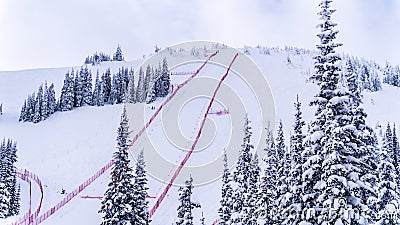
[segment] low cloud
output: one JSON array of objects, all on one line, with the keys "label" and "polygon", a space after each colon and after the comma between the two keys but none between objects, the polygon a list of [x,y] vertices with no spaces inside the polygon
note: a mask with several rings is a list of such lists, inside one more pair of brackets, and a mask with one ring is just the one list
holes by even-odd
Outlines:
[{"label": "low cloud", "polygon": [[[0,25],[2,32],[0,39],[0,70],[18,69],[34,67],[48,67],[77,65],[81,64],[85,56],[98,51],[113,52],[118,44],[122,46],[128,60],[137,58],[151,51],[156,44],[162,47],[193,39],[214,40],[237,47],[241,47],[246,44],[253,45],[260,44],[274,46],[289,45],[314,49],[318,39],[316,38],[318,18],[317,13],[319,0],[253,0],[249,1],[239,0],[222,0],[218,1],[204,0],[185,1],[171,0],[162,1],[154,0],[117,0],[111,4],[104,0],[91,0],[85,1],[77,0],[63,1],[39,0],[35,1],[25,0],[3,0],[0,4]],[[378,60],[380,63],[388,60],[395,64],[400,64],[400,57],[398,53],[400,36],[400,3],[396,0],[377,1],[373,0],[336,0],[332,6],[338,10],[333,19],[338,22],[339,35],[337,39],[345,45],[340,50],[355,55]]]}]

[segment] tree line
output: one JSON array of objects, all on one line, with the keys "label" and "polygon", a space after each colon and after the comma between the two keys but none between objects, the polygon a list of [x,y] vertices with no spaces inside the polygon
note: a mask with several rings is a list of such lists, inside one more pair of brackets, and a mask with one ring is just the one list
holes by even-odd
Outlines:
[{"label": "tree line", "polygon": [[394,66],[387,62],[384,69],[383,70],[383,76],[384,74],[383,83],[385,83],[398,87],[400,87],[400,66],[398,65]]},{"label": "tree line", "polygon": [[124,61],[124,59],[121,47],[118,45],[117,49],[112,58],[111,59],[110,55],[102,52],[97,53],[97,52],[90,56],[87,56],[85,59],[84,64],[88,64],[95,65],[102,63],[100,62],[113,61]]},{"label": "tree line", "polygon": [[37,94],[34,93],[28,96],[29,97],[25,100],[20,113],[19,121],[28,122],[26,121],[37,123],[48,118],[52,114],[57,111],[57,105],[55,95],[54,86],[53,82],[48,88],[46,81],[44,84],[40,85]]},{"label": "tree line", "polygon": [[23,105],[21,111],[19,121],[37,123],[46,119],[52,114],[58,111],[68,111],[83,106],[102,106],[108,104],[135,103],[151,103],[158,97],[164,97],[169,93],[170,83],[170,74],[167,61],[164,57],[162,64],[160,61],[158,68],[147,66],[145,73],[141,67],[138,74],[139,78],[135,83],[134,70],[122,67],[112,76],[109,68],[100,76],[98,70],[97,72],[93,88],[92,73],[86,66],[75,72],[72,70],[66,73],[61,91],[60,99],[56,100],[55,96],[54,85],[52,84],[48,87],[46,82],[40,86],[37,92],[28,96]]}]

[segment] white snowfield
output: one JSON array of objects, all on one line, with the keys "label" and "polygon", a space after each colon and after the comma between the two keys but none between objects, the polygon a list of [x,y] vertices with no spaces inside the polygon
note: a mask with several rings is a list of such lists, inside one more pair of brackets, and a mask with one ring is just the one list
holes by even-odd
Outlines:
[{"label": "white snowfield", "polygon": [[[17,166],[22,169],[28,169],[39,176],[44,186],[44,199],[41,212],[45,212],[66,196],[59,192],[64,189],[68,192],[73,190],[109,161],[115,149],[116,130],[119,123],[122,105],[107,105],[103,107],[81,107],[68,112],[58,112],[38,124],[18,122],[21,107],[26,97],[37,90],[40,84],[47,80],[47,84],[54,83],[57,97],[59,97],[65,73],[72,68],[54,68],[4,72],[0,72],[0,103],[3,103],[3,114],[0,118],[0,137],[12,138],[17,143],[19,160]],[[209,64],[198,74],[198,79],[184,87],[164,109],[151,125],[145,133],[131,149],[132,154],[144,149],[149,177],[149,195],[159,197],[178,165],[186,154],[198,130],[199,124],[204,114],[216,82],[207,83],[210,79],[219,80],[227,69],[214,64]],[[244,120],[232,122],[232,113],[240,113],[235,116],[244,117],[245,111],[233,112],[229,105],[233,102],[226,102],[221,95],[211,108],[215,111],[229,108],[231,115],[209,115],[204,130],[204,134],[194,152],[187,163],[189,167],[200,168],[212,163],[220,165],[221,170],[208,171],[210,176],[203,180],[201,174],[193,172],[194,182],[199,178],[192,198],[201,204],[203,208],[194,210],[195,222],[199,224],[200,215],[203,211],[208,225],[218,218],[220,187],[219,176],[222,172],[222,152],[230,144],[239,151],[242,140],[242,128]],[[294,110],[293,103],[298,93],[303,107],[304,119],[309,121],[315,110],[307,105],[317,90],[316,85],[307,82],[308,74],[313,68],[312,54],[294,55],[285,51],[271,51],[271,55],[261,54],[257,48],[249,49],[250,56],[261,69],[271,88],[275,104],[276,119],[284,122],[286,137],[291,133]],[[100,207],[100,200],[96,198],[83,198],[79,196],[103,196],[109,181],[109,170],[80,194],[41,224],[51,225],[90,224],[100,224],[102,215],[97,213]],[[395,100],[395,96],[399,96],[400,89],[383,84],[383,90],[375,93],[364,93],[364,104],[368,117],[368,123],[375,128],[377,122],[385,126],[390,121],[400,125],[400,118],[397,114],[400,108],[400,102]],[[243,104],[252,122],[254,141],[260,138],[265,126],[265,121],[259,121],[259,108],[251,87],[234,72],[230,72],[224,84],[238,96],[238,103]],[[175,220],[178,203],[177,186],[173,186],[152,218],[152,225],[172,224]],[[143,118],[148,118],[155,112],[150,106],[159,106],[164,99],[158,99],[150,105],[140,104],[128,105],[130,115],[137,114],[137,118],[131,116],[130,124],[133,134],[143,127]],[[123,62],[104,62],[100,65],[91,67],[93,81],[98,69],[101,75],[109,66],[113,74],[122,66],[137,69],[141,61]],[[22,198],[21,217],[29,208],[29,186],[21,180]],[[193,71],[200,67],[200,62],[175,67],[173,71]],[[33,184],[32,210],[36,208],[40,197],[38,188]],[[177,85],[191,75],[171,76],[171,83]],[[178,177],[177,182],[181,183],[192,173],[185,169]],[[0,221],[0,224],[10,224],[19,216]],[[156,198],[149,198],[149,208],[153,207]],[[164,161],[157,160],[150,154],[158,154]],[[146,155],[148,148],[155,150]],[[170,135],[178,129],[181,133]],[[286,60],[290,54],[291,64]],[[175,135],[182,136],[176,140]],[[237,155],[229,157],[235,159]]]}]

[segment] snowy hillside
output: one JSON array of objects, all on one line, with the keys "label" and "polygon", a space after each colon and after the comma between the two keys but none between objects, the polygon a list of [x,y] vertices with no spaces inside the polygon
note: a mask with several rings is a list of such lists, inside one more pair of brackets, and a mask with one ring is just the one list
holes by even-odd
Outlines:
[{"label": "snowy hillside", "polygon": [[[17,167],[31,171],[40,177],[44,188],[44,198],[40,215],[52,207],[65,197],[59,192],[64,188],[68,194],[103,166],[110,160],[115,149],[116,130],[119,123],[123,105],[108,105],[101,107],[83,107],[66,112],[57,112],[46,120],[36,124],[18,122],[21,107],[26,97],[35,91],[46,79],[48,83],[54,83],[58,99],[65,74],[72,68],[53,68],[4,72],[0,72],[0,101],[3,105],[3,114],[0,118],[0,137],[9,137],[17,142],[19,160]],[[307,104],[317,91],[317,86],[307,81],[310,73],[313,69],[313,53],[307,52],[296,54],[290,50],[269,49],[269,54],[264,54],[258,47],[245,50],[263,72],[271,88],[275,104],[276,119],[283,121],[286,137],[292,130],[294,109],[293,104],[298,94],[303,105],[304,119],[309,122],[315,110]],[[97,213],[100,208],[100,200],[96,198],[81,198],[81,196],[103,196],[109,181],[109,171],[102,176],[42,224],[68,225],[73,224],[100,224],[101,215]],[[205,129],[211,129],[215,126],[216,133],[210,135],[207,140],[199,144],[204,149],[190,157],[189,165],[201,165],[221,156],[227,143],[226,136],[237,140],[240,145],[242,124],[233,126],[229,116],[212,115]],[[196,129],[208,103],[208,98],[189,99],[197,88],[193,85],[188,85],[177,94],[173,103],[165,109],[164,117],[177,115],[173,113],[180,113],[177,124],[183,135],[190,139],[194,139]],[[375,92],[364,92],[364,106],[368,116],[367,122],[374,129],[378,123],[385,126],[389,121],[400,125],[400,117],[396,114],[400,109],[400,102],[392,100],[400,94],[400,88],[384,84],[382,90]],[[139,151],[150,143],[158,149],[163,149],[159,152],[167,161],[178,164],[186,154],[180,147],[187,149],[187,143],[174,147],[163,134],[166,124],[162,118],[157,117],[146,132],[146,137],[133,146],[134,151]],[[215,181],[194,187],[194,197],[203,207],[195,210],[196,224],[200,220],[201,211],[205,213],[206,224],[211,224],[217,217],[220,194],[220,180]],[[176,209],[178,205],[177,187],[173,187],[169,192],[152,219],[152,224],[172,224],[176,216]],[[96,66],[88,66],[93,74],[102,73],[109,67],[112,73],[116,73],[121,66],[137,69],[142,60],[123,62],[104,62]],[[159,99],[150,105],[139,103],[129,106],[127,111],[149,118],[154,111],[149,106],[158,107],[164,99]],[[166,184],[149,173],[149,196],[159,196]],[[216,66],[210,66],[199,72],[199,77],[221,78],[226,69]],[[21,216],[29,209],[29,186],[21,180],[22,194]],[[233,76],[227,78],[226,83],[237,90],[238,95],[245,97],[247,93],[243,83]],[[150,165],[152,160],[146,160],[148,168],[159,168],[168,177],[172,176],[173,167],[163,168],[157,165]],[[33,185],[32,209],[36,208],[40,198],[38,188]],[[130,120],[131,129],[135,133],[144,126],[142,120],[134,121]],[[192,71],[199,67],[200,63],[187,66],[178,67],[171,71]],[[187,76],[172,76],[171,84],[180,84]],[[263,130],[263,125],[254,120],[252,125],[255,131]],[[224,104],[216,102],[213,106],[214,110],[222,109]],[[17,216],[0,222],[5,225],[16,220]],[[251,119],[256,112],[250,107],[248,111]],[[148,198],[151,208],[155,202],[155,198]],[[183,175],[177,179],[181,182],[187,178]],[[232,129],[238,130],[232,137]]]}]

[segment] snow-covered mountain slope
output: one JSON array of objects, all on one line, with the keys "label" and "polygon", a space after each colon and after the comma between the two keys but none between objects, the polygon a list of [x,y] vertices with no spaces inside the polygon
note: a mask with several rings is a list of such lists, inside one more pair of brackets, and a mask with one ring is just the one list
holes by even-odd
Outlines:
[{"label": "snow-covered mountain slope", "polygon": [[[57,112],[48,119],[37,124],[17,122],[21,107],[26,97],[37,89],[46,79],[48,83],[54,83],[57,97],[59,97],[65,73],[72,68],[57,68],[55,69],[41,69],[5,72],[0,72],[0,101],[3,105],[3,114],[0,118],[0,137],[9,137],[18,142],[18,168],[28,169],[38,175],[44,184],[44,199],[41,212],[45,212],[60,201],[65,196],[60,193],[61,188],[71,192],[110,160],[115,149],[116,130],[119,122],[122,105],[107,105],[103,107],[83,107],[67,112]],[[248,49],[249,55],[262,70],[271,87],[275,103],[276,117],[284,122],[286,136],[290,134],[293,118],[293,104],[298,94],[303,105],[304,116],[307,122],[311,119],[314,111],[307,104],[317,90],[317,86],[306,81],[312,68],[312,53],[294,55],[290,52],[274,50],[267,54],[260,54],[258,49]],[[107,172],[61,209],[46,220],[43,224],[67,225],[72,224],[100,224],[101,216],[98,212],[101,202],[97,199],[84,199],[79,196],[101,196],[105,191],[109,178]],[[376,127],[376,123],[385,124],[390,121],[400,125],[400,119],[397,115],[400,105],[395,96],[399,96],[400,89],[383,84],[383,90],[373,93],[364,93],[364,103],[366,111],[369,115],[368,122],[372,127]],[[231,124],[228,116],[219,116],[213,115],[209,117],[217,128],[211,144],[191,157],[188,165],[200,165],[221,155],[227,141],[223,137],[231,135],[231,129],[242,129],[242,124]],[[216,219],[220,193],[220,182],[216,181],[195,187],[193,198],[202,204],[202,209],[194,210],[197,223],[203,210],[208,225]],[[189,107],[182,108],[178,121],[181,131],[187,138],[192,139],[196,133],[196,129],[209,101],[206,97],[188,101]],[[162,135],[164,121],[158,116],[147,131],[145,136],[159,149],[164,149],[159,153],[172,163],[180,162],[186,153],[173,146],[165,147],[169,140]],[[176,216],[176,209],[178,205],[177,187],[172,187],[153,218],[153,224],[171,224]],[[94,76],[99,69],[100,74],[110,67],[113,74],[122,66],[137,68],[140,64],[141,60],[129,62],[109,62],[96,66],[89,66]],[[159,196],[166,184],[149,175],[149,196]],[[137,104],[129,107],[130,112],[141,114],[148,118],[153,112],[147,105]],[[29,209],[28,185],[22,182],[22,204],[21,215]],[[217,67],[207,67],[198,76],[206,76],[210,74],[219,79],[225,70]],[[196,87],[190,85],[177,94],[175,103],[188,97]],[[35,186],[33,190],[32,208],[36,207],[39,199],[38,190]],[[144,125],[141,121],[130,121],[132,130],[137,131]],[[144,138],[132,147],[138,150],[147,146]],[[178,84],[186,77],[172,76],[172,83]],[[174,167],[160,168],[165,171],[168,177],[172,176]],[[229,78],[226,82],[241,87],[236,78]],[[6,221],[0,221],[0,224],[6,224],[16,218],[11,218]],[[253,124],[254,130],[260,130],[260,124]],[[153,105],[158,106],[164,99],[158,99]],[[215,103],[214,109],[223,108],[219,103]],[[229,137],[241,141],[241,135]],[[151,208],[156,200],[149,198]],[[174,104],[163,110],[173,110]],[[152,168],[158,165],[147,165]],[[253,109],[247,110],[251,114]],[[186,68],[187,71],[195,68]]]}]

